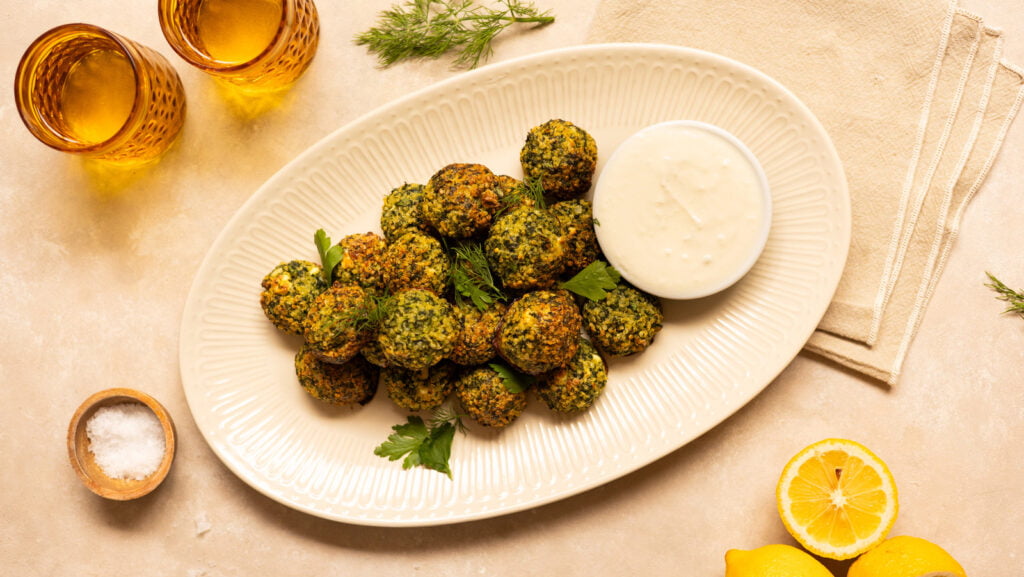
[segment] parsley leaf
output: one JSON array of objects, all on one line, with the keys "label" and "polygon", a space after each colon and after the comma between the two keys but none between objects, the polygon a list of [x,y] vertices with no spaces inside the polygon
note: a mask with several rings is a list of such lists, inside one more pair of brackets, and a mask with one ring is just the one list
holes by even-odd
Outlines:
[{"label": "parsley leaf", "polygon": [[333,272],[335,268],[342,259],[344,251],[341,246],[332,246],[331,239],[327,236],[325,231],[322,228],[317,230],[314,236],[314,241],[316,245],[321,259],[323,275],[324,279],[329,285],[333,283]]},{"label": "parsley leaf", "polygon": [[533,376],[522,373],[500,363],[490,363],[488,366],[500,375],[507,390],[512,393],[519,393],[523,392],[535,383],[537,379]]},{"label": "parsley leaf", "polygon": [[374,454],[394,461],[403,458],[403,469],[409,469],[415,466],[420,466],[444,473],[451,479],[452,475],[449,462],[454,435],[461,422],[458,416],[445,417],[443,420],[433,419],[429,427],[419,416],[409,416],[406,423],[393,426],[393,432],[386,441],[374,449]]},{"label": "parsley leaf", "polygon": [[620,273],[604,261],[594,261],[570,279],[560,284],[560,287],[564,289],[594,301],[603,300],[607,295],[607,291],[615,289],[621,277]]}]

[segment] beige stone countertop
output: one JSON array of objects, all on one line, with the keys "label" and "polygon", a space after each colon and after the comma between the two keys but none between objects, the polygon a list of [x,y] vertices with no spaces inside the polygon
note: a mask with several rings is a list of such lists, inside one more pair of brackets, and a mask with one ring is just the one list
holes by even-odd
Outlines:
[{"label": "beige stone countertop", "polygon": [[[0,132],[4,146],[0,176],[0,500],[0,574],[41,576],[128,575],[200,577],[271,575],[722,575],[726,549],[792,542],[775,511],[774,490],[782,466],[799,448],[825,437],[855,438],[887,461],[900,489],[901,510],[892,533],[926,537],[953,553],[972,577],[1024,575],[1024,319],[1002,314],[1004,306],[985,285],[987,270],[1014,286],[1024,286],[1020,233],[1024,229],[1020,177],[1024,170],[1024,127],[1015,125],[987,182],[966,213],[961,234],[914,343],[899,384],[891,390],[802,354],[754,400],[700,438],[632,474],[581,494],[531,510],[479,521],[429,528],[377,528],[328,521],[286,507],[253,490],[220,462],[197,429],[184,396],[178,364],[179,325],[191,282],[208,248],[237,209],[278,169],[333,130],[411,91],[457,74],[444,62],[412,62],[382,70],[365,50],[351,42],[392,0],[368,2],[319,1],[323,37],[313,67],[278,107],[249,119],[221,97],[211,80],[176,57],[160,34],[154,2],[1,0],[0,75],[8,84],[0,102]],[[75,20],[103,26],[155,48],[171,60],[184,81],[190,108],[182,141],[160,164],[116,186],[98,177],[77,159],[51,150],[33,139],[19,119],[10,88],[21,52],[45,29]],[[79,403],[98,390],[119,386],[141,389],[162,401],[176,420],[179,446],[171,474],[156,492],[132,502],[106,501],[88,491],[70,467],[64,442],[68,423]],[[494,61],[582,43],[599,0],[543,0],[559,20],[547,29],[509,35],[497,43]],[[1017,0],[970,0],[966,6],[1006,32],[1006,58],[1024,65],[1024,14]],[[845,575],[846,565],[834,564],[837,577]]]}]

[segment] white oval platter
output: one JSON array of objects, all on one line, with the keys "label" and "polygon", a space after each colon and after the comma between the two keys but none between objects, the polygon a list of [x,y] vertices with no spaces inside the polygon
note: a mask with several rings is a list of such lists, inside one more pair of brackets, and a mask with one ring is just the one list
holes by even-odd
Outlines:
[{"label": "white oval platter", "polygon": [[[659,45],[611,44],[576,47],[515,59],[465,73],[391,103],[324,138],[273,176],[241,207],[215,241],[197,273],[185,307],[180,336],[180,366],[184,393],[198,428],[221,461],[251,487],[292,508],[331,520],[375,526],[427,526],[474,520],[510,513],[568,497],[625,475],[685,445],[731,415],[766,387],[796,356],[824,314],[843,271],[850,238],[850,205],[843,171],[831,140],[810,111],[783,86],[748,66],[707,52]],[[321,226],[336,240],[345,234],[379,229],[380,202],[390,190],[406,182],[424,182],[434,171],[451,162],[479,162],[497,172],[521,177],[518,154],[528,129],[553,117],[572,121],[595,136],[601,158],[607,158],[621,140],[645,126],[666,120],[693,119],[718,125],[741,139],[761,161],[773,192],[772,228],[766,248],[751,272],[729,290],[704,300],[665,302],[666,323],[653,346],[639,356],[611,362],[607,391],[591,410],[578,418],[557,418],[537,401],[509,429],[456,435],[451,460],[454,478],[422,468],[406,470],[372,452],[405,417],[381,393],[362,409],[334,409],[315,401],[297,385],[292,361],[300,341],[279,333],[264,317],[258,302],[261,278],[282,260],[318,258],[312,236]]]}]

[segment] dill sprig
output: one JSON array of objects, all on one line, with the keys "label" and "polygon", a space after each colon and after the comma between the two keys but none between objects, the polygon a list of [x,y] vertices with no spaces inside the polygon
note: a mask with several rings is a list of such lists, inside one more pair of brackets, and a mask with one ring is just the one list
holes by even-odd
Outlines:
[{"label": "dill sprig", "polygon": [[990,273],[985,272],[991,282],[985,284],[999,295],[997,298],[1007,302],[1008,306],[1003,313],[1012,313],[1024,316],[1024,291],[1013,290],[1006,285]]},{"label": "dill sprig", "polygon": [[450,273],[456,301],[461,303],[463,298],[469,298],[481,312],[497,301],[505,301],[507,297],[498,285],[491,270],[481,245],[475,242],[468,242],[457,245],[452,248],[453,257],[453,265]]},{"label": "dill sprig", "polygon": [[367,291],[367,298],[361,305],[344,311],[341,317],[346,326],[351,326],[353,330],[360,332],[366,330],[376,330],[384,318],[393,310],[391,295]]},{"label": "dill sprig", "polygon": [[478,5],[472,0],[407,0],[404,5],[395,5],[381,13],[378,25],[355,36],[356,45],[366,45],[370,52],[376,53],[383,68],[402,60],[412,58],[437,58],[452,50],[459,50],[459,54],[453,63],[454,67],[473,68],[492,54],[492,42],[497,35],[513,24],[532,24],[542,26],[555,21],[548,11],[541,12],[530,3],[524,3],[519,0],[500,0],[500,7],[489,7]]}]

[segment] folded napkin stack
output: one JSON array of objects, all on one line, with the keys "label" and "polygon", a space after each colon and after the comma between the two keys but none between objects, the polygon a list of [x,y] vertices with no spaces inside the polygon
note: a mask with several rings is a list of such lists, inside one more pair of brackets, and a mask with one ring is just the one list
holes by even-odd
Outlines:
[{"label": "folded napkin stack", "polygon": [[716,0],[602,0],[587,40],[591,42],[652,42],[674,44],[715,52],[757,68],[786,86],[813,111],[831,136],[844,166],[851,195],[852,239],[847,263],[833,302],[805,348],[889,385],[894,384],[958,231],[964,208],[981,185],[1024,98],[1024,72],[1002,59],[1002,33],[951,0],[753,0],[733,3]]}]

